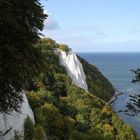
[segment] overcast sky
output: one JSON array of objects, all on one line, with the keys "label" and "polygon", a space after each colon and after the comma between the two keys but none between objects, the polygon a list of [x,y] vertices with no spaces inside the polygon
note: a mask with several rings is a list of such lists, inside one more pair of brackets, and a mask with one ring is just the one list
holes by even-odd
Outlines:
[{"label": "overcast sky", "polygon": [[41,0],[42,5],[43,5],[45,10],[49,15],[48,19],[45,22],[45,26],[43,32],[44,36],[50,37],[60,43],[68,44],[74,51],[79,52],[136,52],[140,51],[140,0]]}]

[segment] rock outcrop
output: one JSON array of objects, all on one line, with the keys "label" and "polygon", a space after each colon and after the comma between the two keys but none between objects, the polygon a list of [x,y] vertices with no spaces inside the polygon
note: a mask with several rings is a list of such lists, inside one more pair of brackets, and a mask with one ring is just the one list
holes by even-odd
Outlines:
[{"label": "rock outcrop", "polygon": [[61,50],[57,49],[56,52],[59,56],[60,62],[60,64],[66,68],[68,76],[70,77],[75,85],[87,91],[88,91],[88,87],[86,81],[86,77],[84,72],[83,67],[81,63],[77,57],[75,53],[71,52],[73,51],[71,50],[67,52],[65,52]]},{"label": "rock outcrop", "polygon": [[14,140],[14,137],[15,133],[19,133],[19,134],[23,135],[23,131],[24,131],[23,127],[24,125],[24,121],[27,117],[28,115],[32,120],[34,123],[34,115],[30,107],[26,96],[24,92],[23,93],[23,99],[24,101],[21,105],[20,112],[18,112],[14,111],[8,114],[2,113],[4,114],[0,114],[0,140]]}]

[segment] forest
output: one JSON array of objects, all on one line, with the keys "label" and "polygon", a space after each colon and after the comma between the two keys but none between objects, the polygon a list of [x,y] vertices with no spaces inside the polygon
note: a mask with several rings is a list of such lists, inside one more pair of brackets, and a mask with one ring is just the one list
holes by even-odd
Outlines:
[{"label": "forest", "polygon": [[[48,15],[44,14],[44,10],[39,0],[1,0],[0,3],[0,113],[8,113],[13,110],[18,112],[23,99],[21,92],[23,90],[25,91],[30,105],[33,111],[35,119],[35,124],[28,116],[26,119],[24,125],[24,140],[102,140],[136,140],[136,135],[133,129],[129,125],[125,124],[111,108],[109,104],[107,103],[113,95],[115,91],[112,85],[95,66],[90,64],[79,56],[77,56],[82,64],[87,78],[87,82],[89,90],[88,92],[74,85],[67,73],[66,68],[60,65],[59,58],[54,52],[55,49],[59,49],[67,53],[69,52],[69,47],[66,45],[56,43],[53,39],[43,38],[41,32],[44,26],[44,22]],[[22,140],[23,138],[20,133],[16,133],[14,140]]]},{"label": "forest", "polygon": [[[89,64],[81,58],[81,62],[85,64],[84,69],[88,71],[88,75],[89,81],[87,86],[92,88],[89,92],[85,92],[84,90],[79,88],[74,85],[71,80],[68,76],[65,67],[60,66],[58,57],[53,50],[62,46],[51,39],[45,38],[47,39],[43,39],[38,43],[34,46],[39,48],[44,55],[46,63],[46,67],[39,77],[35,79],[31,82],[32,84],[28,87],[27,94],[28,99],[35,116],[35,120],[36,124],[31,126],[26,121],[31,121],[28,117],[25,122],[26,125],[25,130],[25,139],[44,139],[45,134],[49,140],[104,140],[135,140],[136,138],[135,132],[133,130],[130,126],[122,122],[122,120],[118,117],[116,113],[112,111],[110,107],[107,103],[108,99],[112,96],[114,91],[113,87],[109,81],[100,73],[96,67]],[[30,134],[33,137],[29,138]],[[96,82],[95,86],[92,84]],[[94,70],[94,75],[92,74]],[[106,94],[106,96],[103,95]]]}]

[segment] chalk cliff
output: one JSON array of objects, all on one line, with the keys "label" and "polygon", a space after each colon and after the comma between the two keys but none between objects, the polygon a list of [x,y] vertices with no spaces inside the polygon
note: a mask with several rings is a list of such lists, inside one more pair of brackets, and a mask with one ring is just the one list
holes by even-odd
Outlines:
[{"label": "chalk cliff", "polygon": [[20,113],[15,111],[12,112],[8,114],[0,114],[0,140],[14,140],[14,136],[16,132],[20,132],[18,133],[23,134],[23,131],[24,121],[27,117],[28,115],[33,121],[34,123],[34,116],[32,111],[30,107],[26,96],[24,92],[23,93],[23,98],[24,102],[21,104]]},{"label": "chalk cliff", "polygon": [[87,91],[88,91],[88,87],[86,81],[86,77],[84,72],[83,67],[81,63],[77,57],[75,53],[74,54],[72,50],[71,50],[67,52],[65,52],[61,50],[57,49],[56,52],[59,56],[61,66],[62,65],[66,68],[68,76],[70,77],[75,85]]}]

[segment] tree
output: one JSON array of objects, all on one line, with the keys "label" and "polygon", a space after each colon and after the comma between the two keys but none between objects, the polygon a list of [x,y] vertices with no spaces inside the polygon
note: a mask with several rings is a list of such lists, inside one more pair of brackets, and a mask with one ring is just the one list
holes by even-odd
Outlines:
[{"label": "tree", "polygon": [[38,125],[37,127],[36,125],[35,134],[35,140],[45,140],[45,133],[42,127]]},{"label": "tree", "polygon": [[[140,111],[140,94],[136,94],[138,95],[130,95],[130,100],[127,104],[126,106],[128,108],[125,110],[126,114],[134,116],[137,115],[139,115]],[[140,82],[140,69],[139,68],[136,70],[130,70],[135,74],[135,78],[132,80],[132,83],[135,83]]]},{"label": "tree", "polygon": [[22,93],[20,93],[28,84],[41,70],[43,66],[43,56],[39,50],[40,49],[35,48],[33,44],[36,43],[39,38],[39,33],[43,28],[43,23],[45,19],[48,16],[43,13],[43,8],[39,2],[39,0],[1,0],[0,3],[0,98],[0,112],[7,112],[12,110],[16,110],[20,107],[20,103],[23,101],[22,97]]},{"label": "tree", "polygon": [[69,53],[70,49],[67,45],[63,44],[60,44],[59,49],[67,53],[68,51]]},{"label": "tree", "polygon": [[24,140],[33,140],[34,136],[35,136],[35,132],[34,125],[32,121],[29,116],[28,116],[25,121],[24,124]]},{"label": "tree", "polygon": [[56,135],[56,136],[60,137],[60,139],[62,138],[63,134],[63,130],[64,126],[63,117],[60,113],[57,107],[56,107],[52,104],[45,103],[44,105],[36,109],[34,115],[35,113],[36,123],[38,124],[44,128],[47,135],[48,136]]}]

